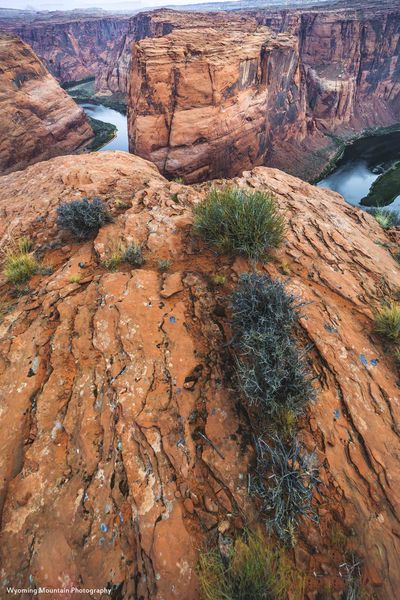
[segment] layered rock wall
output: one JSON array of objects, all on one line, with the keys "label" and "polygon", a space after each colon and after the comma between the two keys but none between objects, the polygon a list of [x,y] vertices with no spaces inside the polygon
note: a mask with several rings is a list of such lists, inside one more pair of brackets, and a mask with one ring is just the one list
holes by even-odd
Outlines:
[{"label": "layered rock wall", "polygon": [[[144,39],[134,50],[128,121],[131,152],[139,154],[155,163],[162,172],[170,176],[184,176],[188,181],[214,178],[224,174],[231,176],[243,169],[265,162],[274,136],[286,137],[287,127],[299,120],[304,121],[304,104],[299,96],[298,83],[300,79],[297,42],[286,35],[276,35],[262,27],[256,32],[220,27],[199,29],[177,29],[167,36],[156,39]],[[272,115],[267,122],[265,114]]]},{"label": "layered rock wall", "polygon": [[67,20],[58,18],[52,19],[38,19],[24,23],[8,20],[0,21],[0,29],[11,31],[27,43],[43,61],[51,73],[61,82],[69,82],[97,76],[111,57],[110,52],[114,47],[119,48],[128,29],[129,19],[115,16],[109,17],[84,17]]},{"label": "layered rock wall", "polygon": [[21,169],[34,162],[47,159],[58,154],[69,153],[82,148],[93,138],[93,132],[83,110],[70,98],[27,45],[17,38],[3,34],[0,38],[0,116],[2,136],[0,142],[0,174]]}]

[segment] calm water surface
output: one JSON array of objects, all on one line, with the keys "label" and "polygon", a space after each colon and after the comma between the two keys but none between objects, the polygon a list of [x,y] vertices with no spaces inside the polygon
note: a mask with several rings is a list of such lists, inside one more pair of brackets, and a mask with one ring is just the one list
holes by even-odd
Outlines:
[{"label": "calm water surface", "polygon": [[[400,131],[388,134],[361,139],[346,148],[343,156],[332,173],[316,184],[321,187],[330,189],[339,193],[351,204],[358,205],[361,199],[367,195],[373,182],[385,171],[400,159]],[[388,208],[400,210],[400,188],[398,195]]]},{"label": "calm water surface", "polygon": [[128,137],[127,116],[106,106],[88,103],[81,103],[82,107],[89,117],[105,122],[113,124],[117,127],[117,135],[111,141],[101,148],[98,151],[114,150],[129,151]]}]

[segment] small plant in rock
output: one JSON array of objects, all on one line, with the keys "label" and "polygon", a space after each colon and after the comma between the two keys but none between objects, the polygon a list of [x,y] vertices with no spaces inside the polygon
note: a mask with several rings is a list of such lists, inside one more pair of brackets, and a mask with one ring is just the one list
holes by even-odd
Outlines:
[{"label": "small plant in rock", "polygon": [[173,182],[179,184],[183,184],[183,178],[179,176],[176,177],[172,179]]},{"label": "small plant in rock", "polygon": [[285,444],[278,435],[272,435],[268,443],[261,438],[257,440],[256,448],[257,460],[256,476],[253,486],[255,492],[263,499],[263,509],[267,516],[267,522],[281,540],[289,546],[293,547],[296,543],[296,530],[300,518],[306,517],[317,522],[317,517],[312,505],[313,488],[319,483],[315,454],[307,453],[295,438],[289,444]]},{"label": "small plant in rock", "polygon": [[380,208],[370,208],[367,212],[372,215],[381,226],[382,228],[387,229],[391,227],[400,226],[400,216],[398,212],[393,210],[386,209]]},{"label": "small plant in rock", "polygon": [[69,277],[69,278],[70,283],[77,284],[81,282],[82,276],[79,274],[74,274]]},{"label": "small plant in rock", "polygon": [[17,246],[20,253],[23,254],[28,254],[33,248],[33,243],[31,239],[27,237],[21,237],[17,242]]},{"label": "small plant in rock", "polygon": [[400,337],[400,305],[395,302],[390,302],[389,304],[374,312],[375,326],[376,331],[385,337],[392,341],[397,341]]},{"label": "small plant in rock", "polygon": [[197,205],[194,209],[194,230],[197,235],[214,246],[219,252],[224,253],[244,255],[251,259],[258,260],[264,258],[270,249],[276,247],[282,242],[285,230],[284,218],[279,211],[277,202],[273,196],[264,192],[248,190],[237,188],[230,188],[223,190],[212,190],[204,202]]},{"label": "small plant in rock", "polygon": [[217,549],[206,552],[200,554],[198,569],[202,600],[285,600],[290,591],[292,600],[300,600],[303,592],[303,579],[297,570],[288,560],[281,549],[265,540],[260,533],[251,533],[246,539],[238,538],[235,542],[228,560],[224,560],[220,553]]},{"label": "small plant in rock", "polygon": [[222,286],[225,285],[226,281],[226,277],[224,274],[218,273],[216,273],[212,275],[211,279],[214,285],[218,286]]},{"label": "small plant in rock", "polygon": [[114,205],[117,209],[121,210],[129,208],[131,205],[123,200],[119,198],[118,198],[114,200]]},{"label": "small plant in rock", "polygon": [[158,268],[160,272],[166,272],[170,269],[171,263],[171,261],[167,259],[160,259],[158,263]]},{"label": "small plant in rock", "polygon": [[135,267],[139,267],[143,265],[145,261],[143,257],[142,251],[142,247],[133,243],[128,245],[126,249],[123,252],[122,259],[126,262]]},{"label": "small plant in rock", "polygon": [[111,251],[103,262],[103,266],[110,271],[116,271],[117,269],[123,261],[123,252],[122,247],[118,246]]},{"label": "small plant in rock", "polygon": [[273,281],[267,276],[254,273],[247,273],[242,275],[233,297],[233,316],[232,320],[233,342],[237,352],[237,369],[239,385],[250,405],[258,405],[263,416],[277,416],[283,409],[288,410],[296,415],[302,412],[305,405],[314,395],[313,389],[304,351],[298,348],[291,329],[298,319],[298,305],[295,296],[286,292],[285,287],[280,281]]},{"label": "small plant in rock", "polygon": [[67,203],[62,203],[57,209],[57,222],[59,227],[71,231],[74,236],[80,240],[86,240],[95,237],[101,227],[112,220],[111,216],[107,209],[106,205],[98,198],[91,200],[84,198],[82,200],[78,200]]},{"label": "small plant in rock", "polygon": [[29,253],[32,247],[31,243],[27,243],[27,238],[23,238],[15,243],[13,247],[7,251],[4,263],[3,270],[5,276],[10,283],[17,284],[25,283],[39,270],[40,266],[35,257]]}]

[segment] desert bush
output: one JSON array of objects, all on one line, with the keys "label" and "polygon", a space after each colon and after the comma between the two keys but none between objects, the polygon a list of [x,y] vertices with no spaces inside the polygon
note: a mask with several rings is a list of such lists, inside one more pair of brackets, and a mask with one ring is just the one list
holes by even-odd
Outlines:
[{"label": "desert bush", "polygon": [[281,540],[289,546],[294,546],[296,542],[296,530],[300,517],[306,517],[316,521],[317,517],[312,505],[312,498],[313,490],[319,481],[315,455],[306,451],[295,438],[289,444],[285,444],[278,435],[274,435],[267,441],[258,438],[256,445],[257,464],[255,477],[253,483],[253,489],[263,501],[263,509],[267,516],[267,522]]},{"label": "desert bush", "polygon": [[4,264],[3,272],[9,282],[15,284],[20,284],[29,280],[39,269],[39,264],[33,255],[26,252],[17,251],[7,253]]},{"label": "desert bush", "polygon": [[57,209],[57,222],[59,227],[71,231],[74,236],[81,240],[91,239],[97,234],[101,226],[107,223],[111,222],[112,218],[105,205],[98,197],[90,201],[87,197],[83,199],[61,204]]},{"label": "desert bush", "polygon": [[286,600],[289,591],[293,600],[298,600],[302,597],[303,579],[296,569],[287,559],[281,549],[263,539],[261,533],[252,533],[245,539],[237,539],[226,565],[218,550],[214,550],[200,554],[198,570],[202,600]]},{"label": "desert bush", "polygon": [[240,254],[255,260],[263,258],[270,249],[279,245],[283,240],[285,225],[283,217],[279,211],[277,203],[272,195],[259,191],[244,190],[237,188],[230,188],[223,190],[212,190],[204,202],[197,205],[194,209],[194,230],[197,235],[215,247],[220,253]]},{"label": "desert bush", "polygon": [[164,272],[168,271],[171,265],[171,261],[168,259],[160,259],[158,263],[158,268],[160,272]]},{"label": "desert bush", "polygon": [[367,212],[372,215],[381,226],[382,228],[386,229],[391,227],[400,226],[400,216],[398,212],[393,210],[380,208],[370,208]]},{"label": "desert bush", "polygon": [[394,302],[390,302],[389,304],[374,312],[375,326],[376,331],[385,337],[393,341],[399,340],[400,334],[400,305]]},{"label": "desert bush", "polygon": [[145,261],[142,252],[142,248],[138,245],[133,243],[128,245],[126,249],[123,252],[123,257],[122,255],[123,260],[127,262],[131,265],[137,267],[142,266]]},{"label": "desert bush", "polygon": [[237,353],[237,370],[239,385],[250,405],[255,404],[262,410],[263,415],[275,416],[283,409],[299,414],[307,402],[314,394],[304,350],[299,349],[292,334],[292,328],[298,319],[298,306],[295,296],[286,292],[285,287],[280,281],[273,281],[267,276],[254,273],[242,275],[233,297],[233,316],[232,321],[233,343]]}]

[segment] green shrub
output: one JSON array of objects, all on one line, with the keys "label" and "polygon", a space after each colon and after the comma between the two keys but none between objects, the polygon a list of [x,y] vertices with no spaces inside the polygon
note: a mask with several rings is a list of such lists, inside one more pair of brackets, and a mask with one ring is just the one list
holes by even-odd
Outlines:
[{"label": "green shrub", "polygon": [[171,265],[171,261],[167,259],[160,259],[158,263],[158,268],[160,272],[164,272],[168,271]]},{"label": "green shrub", "polygon": [[30,254],[18,251],[7,254],[4,264],[4,274],[9,282],[15,284],[23,283],[29,280],[39,269],[39,264],[35,258]]},{"label": "green shrub", "polygon": [[372,215],[381,226],[381,227],[385,229],[396,226],[400,226],[400,217],[398,212],[393,210],[378,208],[370,208],[367,212]]},{"label": "green shrub", "polygon": [[269,194],[259,191],[244,190],[237,188],[221,190],[212,190],[205,201],[197,205],[194,209],[194,230],[196,234],[207,242],[215,246],[220,253],[238,254],[243,255],[255,260],[263,258],[270,249],[276,247],[282,242],[285,229],[284,219],[279,212],[276,200]]},{"label": "green shrub", "polygon": [[255,533],[249,535],[247,540],[237,539],[235,543],[227,564],[226,565],[218,550],[209,551],[200,555],[198,570],[201,592],[202,600],[285,600],[289,592],[294,600],[298,600],[302,597],[303,587],[303,579],[296,569],[286,558],[282,550],[264,540],[260,533]]},{"label": "green shrub", "polygon": [[247,273],[242,275],[233,297],[233,316],[232,320],[233,342],[237,352],[237,369],[239,385],[250,405],[254,404],[259,407],[263,415],[272,416],[276,415],[284,409],[292,411],[296,415],[300,413],[309,399],[313,397],[314,393],[305,357],[305,351],[299,349],[291,330],[298,318],[298,308],[295,297],[291,294],[286,293],[284,285],[278,281],[273,281],[267,276],[254,273]]},{"label": "green shrub", "polygon": [[376,331],[385,337],[393,341],[399,340],[400,334],[400,305],[394,302],[393,301],[379,310],[376,310],[374,314],[375,320],[375,327]]},{"label": "green shrub", "polygon": [[106,259],[103,262],[103,266],[110,271],[116,271],[119,266],[123,260],[123,252],[120,247],[117,247],[117,248],[113,250],[108,254]]},{"label": "green shrub", "polygon": [[59,227],[71,231],[74,236],[81,240],[85,240],[93,238],[98,232],[101,226],[112,221],[111,217],[105,205],[98,197],[90,201],[87,197],[82,199],[66,203],[62,203],[57,209],[57,222]]},{"label": "green shrub", "polygon": [[304,516],[317,522],[317,517],[312,505],[312,498],[313,490],[319,481],[315,455],[309,453],[294,439],[287,446],[278,435],[273,435],[268,442],[260,438],[257,442],[256,452],[257,458],[256,477],[253,482],[253,490],[263,499],[263,507],[267,517],[267,522],[281,540],[286,544],[293,547],[296,543],[296,531],[299,519]]},{"label": "green shrub", "polygon": [[137,267],[142,266],[145,261],[142,254],[142,248],[138,245],[132,243],[128,245],[128,246],[123,252],[122,259],[127,262],[131,265]]}]

